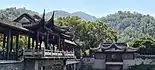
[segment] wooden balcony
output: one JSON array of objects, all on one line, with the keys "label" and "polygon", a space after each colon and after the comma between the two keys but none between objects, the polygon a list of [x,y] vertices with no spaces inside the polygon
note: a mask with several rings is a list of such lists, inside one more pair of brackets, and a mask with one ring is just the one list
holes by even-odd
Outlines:
[{"label": "wooden balcony", "polygon": [[75,51],[72,52],[60,51],[46,50],[48,49],[41,50],[29,49],[25,49],[23,53],[24,57],[27,58],[39,58],[37,57],[42,58],[74,58],[75,57],[74,52]]}]

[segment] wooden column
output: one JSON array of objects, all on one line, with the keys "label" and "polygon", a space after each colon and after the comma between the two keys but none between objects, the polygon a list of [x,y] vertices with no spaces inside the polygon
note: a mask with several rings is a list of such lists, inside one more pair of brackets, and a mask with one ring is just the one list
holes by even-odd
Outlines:
[{"label": "wooden column", "polygon": [[46,41],[45,44],[45,49],[50,48],[48,47],[49,41],[49,37],[48,33],[46,33],[45,40]]},{"label": "wooden column", "polygon": [[39,32],[37,30],[36,37],[36,49],[38,49],[38,45],[39,37]]},{"label": "wooden column", "polygon": [[30,42],[30,37],[28,37],[28,49],[30,49],[30,44],[31,40]]},{"label": "wooden column", "polygon": [[41,48],[42,40],[39,40],[39,48],[41,51]]},{"label": "wooden column", "polygon": [[53,48],[53,52],[55,52],[55,44],[51,44],[53,45],[52,50]]},{"label": "wooden column", "polygon": [[58,38],[58,47],[59,51],[61,51],[60,42],[60,35]]},{"label": "wooden column", "polygon": [[5,48],[6,37],[6,34],[3,34],[3,52]]},{"label": "wooden column", "polygon": [[7,49],[6,60],[10,59],[9,58],[10,48],[11,38],[10,40],[11,36],[11,30],[8,30],[7,41]]},{"label": "wooden column", "polygon": [[34,39],[32,39],[32,48],[34,48]]},{"label": "wooden column", "polygon": [[19,50],[18,52],[19,48],[19,35],[16,35],[16,59],[18,56],[18,54]]},{"label": "wooden column", "polygon": [[63,51],[63,42],[61,38],[60,43],[60,48],[61,46],[60,50]]},{"label": "wooden column", "polygon": [[[5,43],[6,42],[6,34],[3,34],[3,47],[2,48],[3,48],[3,52],[5,51],[6,48]],[[5,56],[5,54],[3,53],[3,56]],[[3,58],[4,58],[4,57]]]},{"label": "wooden column", "polygon": [[62,42],[62,46],[63,52],[65,50],[66,51],[64,43],[65,38],[64,40],[63,38]]},{"label": "wooden column", "polygon": [[43,66],[43,70],[45,70],[45,66]]},{"label": "wooden column", "polygon": [[12,52],[13,46],[13,35],[11,33],[11,39],[10,48],[10,52]]},{"label": "wooden column", "polygon": [[45,36],[45,49],[47,49],[47,44],[48,46],[47,41],[47,34],[46,32],[44,38]]}]

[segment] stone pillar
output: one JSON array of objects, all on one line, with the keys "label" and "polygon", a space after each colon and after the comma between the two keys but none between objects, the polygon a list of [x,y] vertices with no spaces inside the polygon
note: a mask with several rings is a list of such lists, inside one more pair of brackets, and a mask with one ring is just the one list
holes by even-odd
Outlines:
[{"label": "stone pillar", "polygon": [[35,60],[24,60],[24,70],[36,70],[35,67],[36,69],[35,65],[36,67],[35,63],[36,65]]},{"label": "stone pillar", "polygon": [[73,69],[74,68],[73,70],[76,70],[76,64],[72,64],[74,65]]},{"label": "stone pillar", "polygon": [[62,70],[67,70],[66,65],[62,65]]},{"label": "stone pillar", "polygon": [[33,66],[35,66],[35,70],[36,70],[40,69],[38,67],[38,61],[35,61],[35,65]]},{"label": "stone pillar", "polygon": [[74,64],[71,64],[71,70],[74,70]]},{"label": "stone pillar", "polygon": [[41,66],[39,70],[48,70],[44,68],[48,67],[46,66],[42,66],[42,68]]}]

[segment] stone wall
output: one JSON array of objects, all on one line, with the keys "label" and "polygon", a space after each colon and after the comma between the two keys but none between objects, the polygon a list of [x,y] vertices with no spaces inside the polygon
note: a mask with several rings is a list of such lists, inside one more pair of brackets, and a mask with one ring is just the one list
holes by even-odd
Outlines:
[{"label": "stone wall", "polygon": [[62,69],[64,64],[64,60],[25,60],[24,63],[25,68],[24,66],[25,70],[42,70],[44,68],[46,70],[52,70],[50,69],[58,70]]},{"label": "stone wall", "polygon": [[92,64],[93,68],[93,69],[102,70],[106,68],[105,60],[103,59],[95,59],[94,64]]},{"label": "stone wall", "polygon": [[155,59],[149,59],[145,58],[147,59],[137,58],[134,60],[123,60],[123,69],[128,69],[128,67],[142,64],[147,65],[155,65]]},{"label": "stone wall", "polygon": [[127,70],[129,66],[134,66],[136,62],[135,60],[123,60],[123,70]]},{"label": "stone wall", "polygon": [[93,70],[104,70],[106,68],[105,59],[101,59],[87,58],[83,58],[82,61],[83,64],[81,65],[82,69],[83,70],[90,70],[91,67]]},{"label": "stone wall", "polygon": [[21,63],[13,63],[9,64],[11,63],[5,63],[7,64],[4,63],[0,64],[0,70],[23,70],[24,67],[22,66],[24,65],[22,61]]}]

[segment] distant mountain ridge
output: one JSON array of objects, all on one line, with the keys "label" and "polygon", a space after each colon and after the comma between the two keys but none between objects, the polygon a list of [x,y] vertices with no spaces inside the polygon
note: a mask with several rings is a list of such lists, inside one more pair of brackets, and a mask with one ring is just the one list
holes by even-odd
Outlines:
[{"label": "distant mountain ridge", "polygon": [[[33,16],[34,15],[38,15],[42,16],[42,13],[40,14],[37,12],[30,10],[29,10],[25,8],[21,8],[11,7],[12,8],[0,9],[0,19],[4,19],[13,20],[19,16],[24,13],[27,13]],[[61,10],[55,10],[55,17],[54,15],[55,18],[62,17],[73,16],[77,16],[85,20],[92,21],[92,20],[96,20],[97,18],[96,17],[80,11],[79,12],[75,12],[71,13]],[[53,12],[53,11],[49,12],[46,12],[46,19],[48,19],[52,16]]]},{"label": "distant mountain ridge", "polygon": [[[65,11],[59,10],[54,10],[55,14],[55,18],[62,17],[73,16],[77,16],[85,20],[92,21],[98,19],[96,17],[88,14],[81,11],[70,13]],[[53,11],[51,12],[46,13],[46,18],[49,19],[52,15]]]}]

